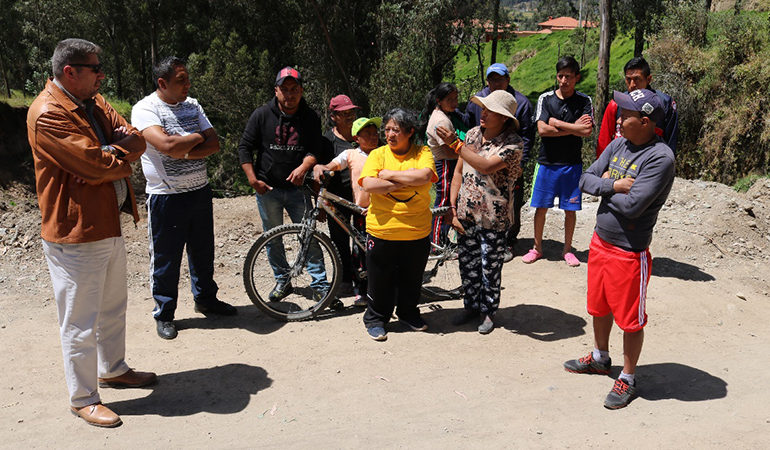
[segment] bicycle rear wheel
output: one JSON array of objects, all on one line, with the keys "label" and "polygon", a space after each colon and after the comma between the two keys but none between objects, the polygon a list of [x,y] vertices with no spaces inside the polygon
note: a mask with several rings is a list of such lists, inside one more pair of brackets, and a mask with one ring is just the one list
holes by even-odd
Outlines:
[{"label": "bicycle rear wheel", "polygon": [[[423,283],[421,288],[421,292],[423,301],[435,301],[457,299],[462,298],[461,280],[459,270],[459,262],[457,256],[457,244],[448,236],[442,247],[434,247],[433,251],[429,257],[423,277]],[[450,230],[450,234],[455,231]]]},{"label": "bicycle rear wheel", "polygon": [[[282,321],[299,321],[312,318],[325,308],[333,299],[338,286],[341,270],[341,259],[337,250],[329,237],[317,231],[310,234],[310,243],[305,254],[301,256],[304,226],[300,224],[287,224],[272,229],[264,234],[253,244],[246,257],[243,270],[244,286],[249,297],[253,303],[269,316]],[[291,283],[291,289],[287,296],[279,301],[269,301],[269,294],[276,285],[276,271]],[[275,271],[268,259],[268,250],[277,262]],[[279,257],[282,252],[286,258]]]}]

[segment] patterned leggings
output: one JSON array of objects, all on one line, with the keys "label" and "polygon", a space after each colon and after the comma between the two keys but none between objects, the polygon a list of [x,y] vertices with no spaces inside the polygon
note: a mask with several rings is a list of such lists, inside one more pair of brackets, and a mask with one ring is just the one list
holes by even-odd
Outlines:
[{"label": "patterned leggings", "polygon": [[501,275],[506,245],[506,231],[496,231],[482,228],[474,224],[462,223],[466,234],[458,236],[460,271],[464,293],[464,306],[466,310],[477,311],[483,314],[491,315],[498,309],[500,298]]}]

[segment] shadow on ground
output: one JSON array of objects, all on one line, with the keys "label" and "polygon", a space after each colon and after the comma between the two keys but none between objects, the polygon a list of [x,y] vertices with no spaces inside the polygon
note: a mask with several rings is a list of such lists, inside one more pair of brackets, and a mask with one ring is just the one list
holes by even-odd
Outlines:
[{"label": "shadow on ground", "polygon": [[[541,341],[550,342],[580,336],[585,334],[586,321],[582,318],[547,306],[522,304],[510,307],[500,308],[494,316],[495,328],[503,329]],[[464,332],[477,332],[479,321],[473,320],[461,326],[452,325],[452,319],[462,311],[464,304],[460,301],[433,303],[420,305],[423,317],[429,325],[428,332],[437,333]],[[399,326],[391,330],[396,332],[409,330],[407,326]]]},{"label": "shadow on ground", "polygon": [[652,265],[652,276],[675,278],[686,281],[714,281],[715,277],[703,271],[698,267],[690,264],[681,262],[664,257],[654,257]]},{"label": "shadow on ground", "polygon": [[[542,259],[550,261],[563,261],[562,253],[563,249],[563,241],[559,241],[551,239],[544,239],[542,244],[543,254]],[[525,255],[534,246],[534,240],[530,238],[525,239],[518,239],[514,248],[514,257],[519,258]],[[575,242],[573,242],[573,253],[581,263],[585,264],[588,260],[588,249],[580,250],[574,248]]]},{"label": "shadow on ground", "polygon": [[256,334],[269,334],[281,328],[286,323],[281,321],[271,318],[263,314],[256,306],[250,305],[246,306],[237,306],[238,314],[234,316],[213,316],[207,317],[199,316],[175,320],[174,322],[180,332],[190,329],[243,329]]},{"label": "shadow on ground", "polygon": [[157,415],[166,417],[187,416],[203,412],[218,414],[232,414],[244,410],[254,395],[270,386],[272,382],[264,368],[242,364],[229,364],[223,366],[159,375],[157,385],[152,387],[152,393],[146,397],[118,402],[110,403],[109,407],[119,415]]},{"label": "shadow on ground", "polygon": [[[678,363],[658,363],[656,364],[641,365],[637,367],[637,373],[639,377],[639,396],[650,401],[665,400],[672,399],[682,401],[703,401],[723,398],[727,396],[727,384],[724,380],[699,369]],[[617,368],[617,376],[621,368]]]}]

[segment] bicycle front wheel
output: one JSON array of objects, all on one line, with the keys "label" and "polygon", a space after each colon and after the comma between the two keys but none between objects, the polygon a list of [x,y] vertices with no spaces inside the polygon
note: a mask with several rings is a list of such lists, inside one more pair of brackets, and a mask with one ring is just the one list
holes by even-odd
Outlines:
[{"label": "bicycle front wheel", "polygon": [[[253,245],[247,254],[244,264],[243,275],[245,289],[252,302],[269,316],[282,321],[299,321],[312,318],[325,308],[333,299],[338,286],[341,270],[341,259],[337,250],[329,237],[317,231],[309,235],[310,244],[303,248],[303,240],[307,232],[302,224],[286,224],[272,229],[261,236]],[[280,284],[289,283],[282,293],[286,295],[277,301],[270,301],[269,293]]]}]

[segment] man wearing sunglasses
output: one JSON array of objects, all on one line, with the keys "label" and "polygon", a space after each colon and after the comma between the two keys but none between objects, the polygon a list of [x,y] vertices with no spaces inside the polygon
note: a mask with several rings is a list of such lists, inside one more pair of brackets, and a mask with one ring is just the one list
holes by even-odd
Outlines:
[{"label": "man wearing sunglasses", "polygon": [[120,212],[132,213],[135,223],[139,219],[134,195],[129,179],[132,161],[139,159],[145,148],[145,142],[137,130],[115,111],[98,92],[104,76],[99,59],[101,47],[81,39],[67,39],[58,43],[52,58],[53,77],[30,106],[27,119],[28,137],[34,160],[37,194],[42,218],[41,225],[42,245],[48,265],[57,306],[66,383],[69,391],[71,412],[93,426],[114,427],[122,423],[120,417],[101,403],[98,387],[141,387],[157,382],[155,373],[132,371],[125,360],[125,334],[127,301],[126,252],[121,230]]}]

